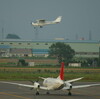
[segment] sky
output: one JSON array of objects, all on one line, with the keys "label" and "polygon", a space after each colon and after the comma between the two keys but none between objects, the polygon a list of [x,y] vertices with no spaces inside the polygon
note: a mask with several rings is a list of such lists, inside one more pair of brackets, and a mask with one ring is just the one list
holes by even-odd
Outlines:
[{"label": "sky", "polygon": [[[64,38],[68,40],[77,40],[81,38],[84,38],[85,40],[89,40],[89,35],[90,33],[91,40],[100,40],[100,0],[0,0],[0,39],[6,38],[7,34],[16,34],[20,36],[22,40],[37,40],[35,39],[42,40],[47,40],[57,38]],[[62,21],[60,22],[62,23],[45,26],[42,28],[38,28],[38,30],[37,32],[31,24],[32,20],[33,22],[38,19],[44,19],[48,21],[52,21],[56,19],[58,16],[62,16]],[[2,31],[4,36],[3,38],[2,36]],[[38,33],[37,37],[36,38],[36,33]]]}]

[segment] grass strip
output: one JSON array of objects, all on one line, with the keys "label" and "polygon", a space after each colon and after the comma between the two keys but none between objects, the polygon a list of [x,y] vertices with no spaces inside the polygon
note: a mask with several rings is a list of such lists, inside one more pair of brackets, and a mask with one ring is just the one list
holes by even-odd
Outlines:
[{"label": "grass strip", "polygon": [[[0,80],[28,80],[26,81],[30,80],[34,80],[33,81],[39,80],[39,77],[46,77],[44,78],[49,77],[58,77],[58,73],[53,72],[49,73],[51,72],[47,73],[43,72],[38,73],[34,72],[32,73],[28,73],[22,72],[24,73],[18,72],[0,72]],[[80,81],[87,81],[96,82],[100,82],[100,73],[95,74],[97,73],[85,73],[81,72],[83,73],[78,72],[80,73],[76,72],[78,73],[74,73],[68,72],[70,73],[65,73],[65,80],[74,79],[80,77],[85,77]]]}]

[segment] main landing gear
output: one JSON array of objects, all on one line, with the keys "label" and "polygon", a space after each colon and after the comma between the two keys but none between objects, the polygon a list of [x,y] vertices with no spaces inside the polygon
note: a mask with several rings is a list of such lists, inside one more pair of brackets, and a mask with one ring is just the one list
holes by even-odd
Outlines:
[{"label": "main landing gear", "polygon": [[50,94],[48,90],[46,93],[47,95]]},{"label": "main landing gear", "polygon": [[69,90],[68,96],[71,96],[72,94]]},{"label": "main landing gear", "polygon": [[37,90],[36,95],[39,95],[39,92]]},{"label": "main landing gear", "polygon": [[[46,93],[48,96],[50,94],[48,90]],[[36,94],[37,95],[41,94],[37,91]]]}]

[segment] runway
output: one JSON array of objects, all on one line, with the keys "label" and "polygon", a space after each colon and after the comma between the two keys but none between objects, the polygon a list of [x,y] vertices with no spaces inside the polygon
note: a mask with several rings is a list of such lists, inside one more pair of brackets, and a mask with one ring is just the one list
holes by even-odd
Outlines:
[{"label": "runway", "polygon": [[[47,96],[46,91],[42,90],[40,90],[40,95],[38,96],[35,95],[35,90],[30,90],[30,88],[15,86],[17,85],[12,85],[8,84],[0,83],[0,99],[100,99],[100,86],[89,87],[87,88],[76,89],[72,89],[72,96],[68,96],[67,93],[68,93],[67,89],[66,91],[60,91],[62,90],[58,91],[50,91],[50,94],[48,95]],[[28,81],[12,81],[14,82],[28,84],[32,84]],[[94,83],[92,82],[79,82],[77,83],[74,84],[85,84]],[[11,80],[10,82],[12,82]]]}]

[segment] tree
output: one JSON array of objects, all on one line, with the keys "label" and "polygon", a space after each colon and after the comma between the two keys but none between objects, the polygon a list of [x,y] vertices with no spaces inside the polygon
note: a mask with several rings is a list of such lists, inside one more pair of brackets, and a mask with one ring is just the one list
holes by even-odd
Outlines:
[{"label": "tree", "polygon": [[66,44],[61,42],[59,42],[52,44],[49,48],[49,54],[50,56],[54,56],[57,57],[59,63],[61,63],[63,61],[68,64],[71,60],[75,54],[75,52],[70,46]]},{"label": "tree", "polygon": [[28,63],[23,59],[19,59],[18,63],[16,64],[19,66],[28,66]]}]

